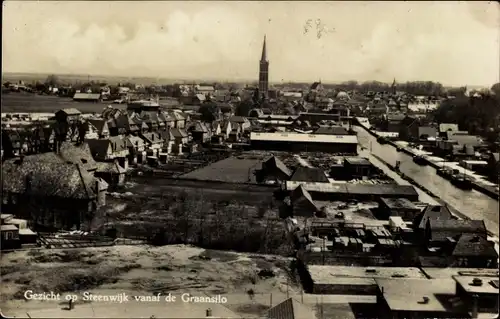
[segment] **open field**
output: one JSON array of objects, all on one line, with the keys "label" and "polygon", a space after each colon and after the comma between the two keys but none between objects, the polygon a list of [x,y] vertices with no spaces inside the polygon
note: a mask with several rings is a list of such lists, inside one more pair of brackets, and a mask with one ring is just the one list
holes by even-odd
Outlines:
[{"label": "open field", "polygon": [[[108,295],[124,292],[132,296],[144,295],[151,296],[160,293],[164,296],[170,293],[174,295],[184,293],[209,296],[220,294],[228,298],[227,308],[245,317],[253,317],[261,315],[269,308],[269,294],[273,293],[273,304],[286,299],[285,292],[297,293],[299,288],[290,277],[290,259],[267,255],[243,254],[209,250],[180,245],[159,247],[143,246],[117,246],[109,248],[93,248],[66,250],[43,250],[21,251],[4,255],[1,260],[2,282],[0,290],[2,297],[2,313],[8,316],[25,317],[28,311],[47,309],[58,309],[68,303],[59,301],[25,301],[23,297],[24,292],[29,289],[39,293],[46,292],[80,294],[86,290],[95,294]],[[266,279],[258,274],[260,270],[271,270],[274,275]],[[250,289],[257,295],[265,293],[265,298],[252,300],[248,293]],[[75,301],[76,308],[89,301]],[[92,302],[97,307],[104,302]]]},{"label": "open field", "polygon": [[[63,108],[75,108],[79,110],[83,113],[101,113],[106,106],[111,103],[74,102],[71,98],[62,98],[55,96],[39,95],[28,93],[16,93],[12,92],[7,94],[2,94],[1,100],[2,112],[48,112],[53,113]],[[126,108],[126,105],[114,104],[113,107],[120,108]]]},{"label": "open field", "polygon": [[193,179],[203,181],[216,181],[232,183],[256,183],[254,171],[260,169],[261,169],[261,164],[264,157],[260,156],[251,157],[245,156],[240,156],[236,157],[231,157],[214,163],[183,175],[179,178]]}]

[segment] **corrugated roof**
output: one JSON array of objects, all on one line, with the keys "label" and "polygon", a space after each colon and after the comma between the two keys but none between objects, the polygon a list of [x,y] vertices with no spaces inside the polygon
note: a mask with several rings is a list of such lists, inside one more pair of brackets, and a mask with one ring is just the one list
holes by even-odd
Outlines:
[{"label": "corrugated roof", "polygon": [[73,99],[78,100],[97,100],[101,98],[101,94],[99,93],[75,93]]},{"label": "corrugated roof", "polygon": [[344,127],[338,126],[322,126],[315,131],[314,134],[318,134],[335,135],[349,135],[349,133]]},{"label": "corrugated roof", "polygon": [[250,140],[259,141],[272,141],[295,142],[302,142],[325,143],[336,143],[357,144],[358,140],[356,135],[343,135],[339,136],[333,135],[316,135],[312,134],[290,133],[260,133],[252,132],[250,136]]}]

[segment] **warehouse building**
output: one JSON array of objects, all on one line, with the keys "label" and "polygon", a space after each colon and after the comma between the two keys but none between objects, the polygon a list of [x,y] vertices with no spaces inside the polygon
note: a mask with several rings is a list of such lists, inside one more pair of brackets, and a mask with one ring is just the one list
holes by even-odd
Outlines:
[{"label": "warehouse building", "polygon": [[251,144],[251,149],[262,150],[284,151],[295,152],[315,152],[336,153],[353,154],[357,155],[357,149],[358,141],[356,135],[322,135],[295,133],[262,133],[252,132],[250,136]]}]

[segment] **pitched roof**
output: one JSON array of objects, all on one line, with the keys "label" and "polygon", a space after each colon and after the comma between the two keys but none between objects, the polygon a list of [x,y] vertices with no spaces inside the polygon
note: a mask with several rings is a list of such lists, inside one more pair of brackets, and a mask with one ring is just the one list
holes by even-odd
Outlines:
[{"label": "pitched roof", "polygon": [[266,167],[275,168],[279,170],[285,174],[285,175],[290,176],[292,175],[292,173],[288,168],[280,159],[275,156],[272,156],[264,162],[264,164]]},{"label": "pitched roof", "polygon": [[442,220],[446,220],[453,219],[453,216],[447,206],[438,206],[430,205],[426,207],[426,208],[414,221],[414,225],[417,225],[417,229],[425,229],[426,227],[427,220],[431,219]]},{"label": "pitched roof", "polygon": [[188,135],[184,129],[175,128],[171,128],[170,130],[172,135],[177,138],[184,138],[188,137]]},{"label": "pitched roof", "polygon": [[176,121],[180,121],[185,120],[185,118],[181,113],[177,112],[172,112],[171,114],[172,118]]},{"label": "pitched roof", "polygon": [[91,125],[95,127],[96,130],[100,133],[102,133],[104,128],[107,124],[107,121],[104,119],[88,119],[88,121]]},{"label": "pitched roof", "polygon": [[101,173],[105,173],[122,174],[126,172],[125,168],[121,167],[116,161],[114,162],[98,162],[97,164],[97,168],[96,172]]},{"label": "pitched roof", "polygon": [[434,219],[430,219],[429,222],[430,228],[432,232],[432,240],[444,240],[448,237],[455,237],[461,234],[466,233],[470,233],[480,235],[485,237],[487,233],[485,225],[483,220],[474,220],[442,219],[438,220]]},{"label": "pitched roof", "polygon": [[199,132],[208,133],[209,131],[209,130],[205,124],[199,121],[198,121],[194,123],[193,124],[190,128],[191,131],[195,132]]},{"label": "pitched roof", "polygon": [[246,123],[248,123],[249,122],[247,118],[242,116],[231,116],[229,120],[230,122],[235,123],[241,124]]},{"label": "pitched roof", "polygon": [[56,112],[57,113],[61,112],[66,114],[67,115],[80,115],[81,113],[80,111],[75,108],[63,108]]},{"label": "pitched roof", "polygon": [[131,135],[130,135],[125,138],[127,145],[127,147],[141,147],[145,145],[145,143],[143,139],[137,136]]},{"label": "pitched roof", "polygon": [[291,177],[290,181],[313,182],[318,182],[329,183],[328,177],[326,175],[324,171],[318,168],[306,167],[298,167],[295,171]]},{"label": "pitched roof", "polygon": [[310,89],[312,90],[316,90],[321,86],[321,82],[315,82],[311,85]]},{"label": "pitched roof", "polygon": [[172,134],[172,130],[170,129],[166,130],[162,130],[159,132],[161,136],[161,138],[165,141],[173,141],[175,140],[175,136]]},{"label": "pitched roof", "polygon": [[161,135],[159,133],[153,132],[148,132],[150,133],[145,133],[141,134],[141,136],[147,143],[154,144],[159,143],[163,143],[163,139]]},{"label": "pitched roof", "polygon": [[486,257],[497,258],[498,256],[493,243],[489,241],[484,237],[472,234],[463,234],[458,241],[452,254],[454,256],[480,257]]},{"label": "pitched roof", "polygon": [[108,138],[112,146],[113,150],[117,152],[127,150],[127,148],[126,139],[123,138],[119,136],[112,136]]},{"label": "pitched roof", "polygon": [[292,298],[290,298],[268,310],[267,314],[267,318],[272,319],[315,319],[316,317],[313,310]]},{"label": "pitched roof", "polygon": [[93,156],[104,156],[109,153],[108,152],[111,146],[109,139],[88,139],[87,138],[86,143],[88,143],[90,149]]},{"label": "pitched roof", "polygon": [[2,165],[2,190],[19,194],[24,193],[29,190],[32,195],[51,197],[57,197],[79,199],[90,199],[95,197],[95,178],[88,173],[81,165],[57,162],[48,162],[38,161],[35,156],[26,156],[22,161],[19,159],[7,160]]}]

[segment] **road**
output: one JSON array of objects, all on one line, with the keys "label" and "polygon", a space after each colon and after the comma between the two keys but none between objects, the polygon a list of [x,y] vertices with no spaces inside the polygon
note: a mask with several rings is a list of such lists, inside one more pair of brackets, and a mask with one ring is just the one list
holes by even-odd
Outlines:
[{"label": "road", "polygon": [[400,161],[400,170],[406,175],[425,187],[455,209],[464,215],[472,219],[483,219],[488,230],[492,232],[497,237],[499,233],[499,202],[475,190],[469,191],[464,191],[459,189],[452,185],[449,181],[438,176],[435,169],[429,166],[420,166],[414,163],[412,158],[408,155],[402,152],[398,152],[393,146],[387,144],[383,145],[379,144],[373,136],[360,126],[353,127],[358,134],[358,140],[360,145],[366,148],[379,157],[390,164],[395,165],[396,161]]}]

